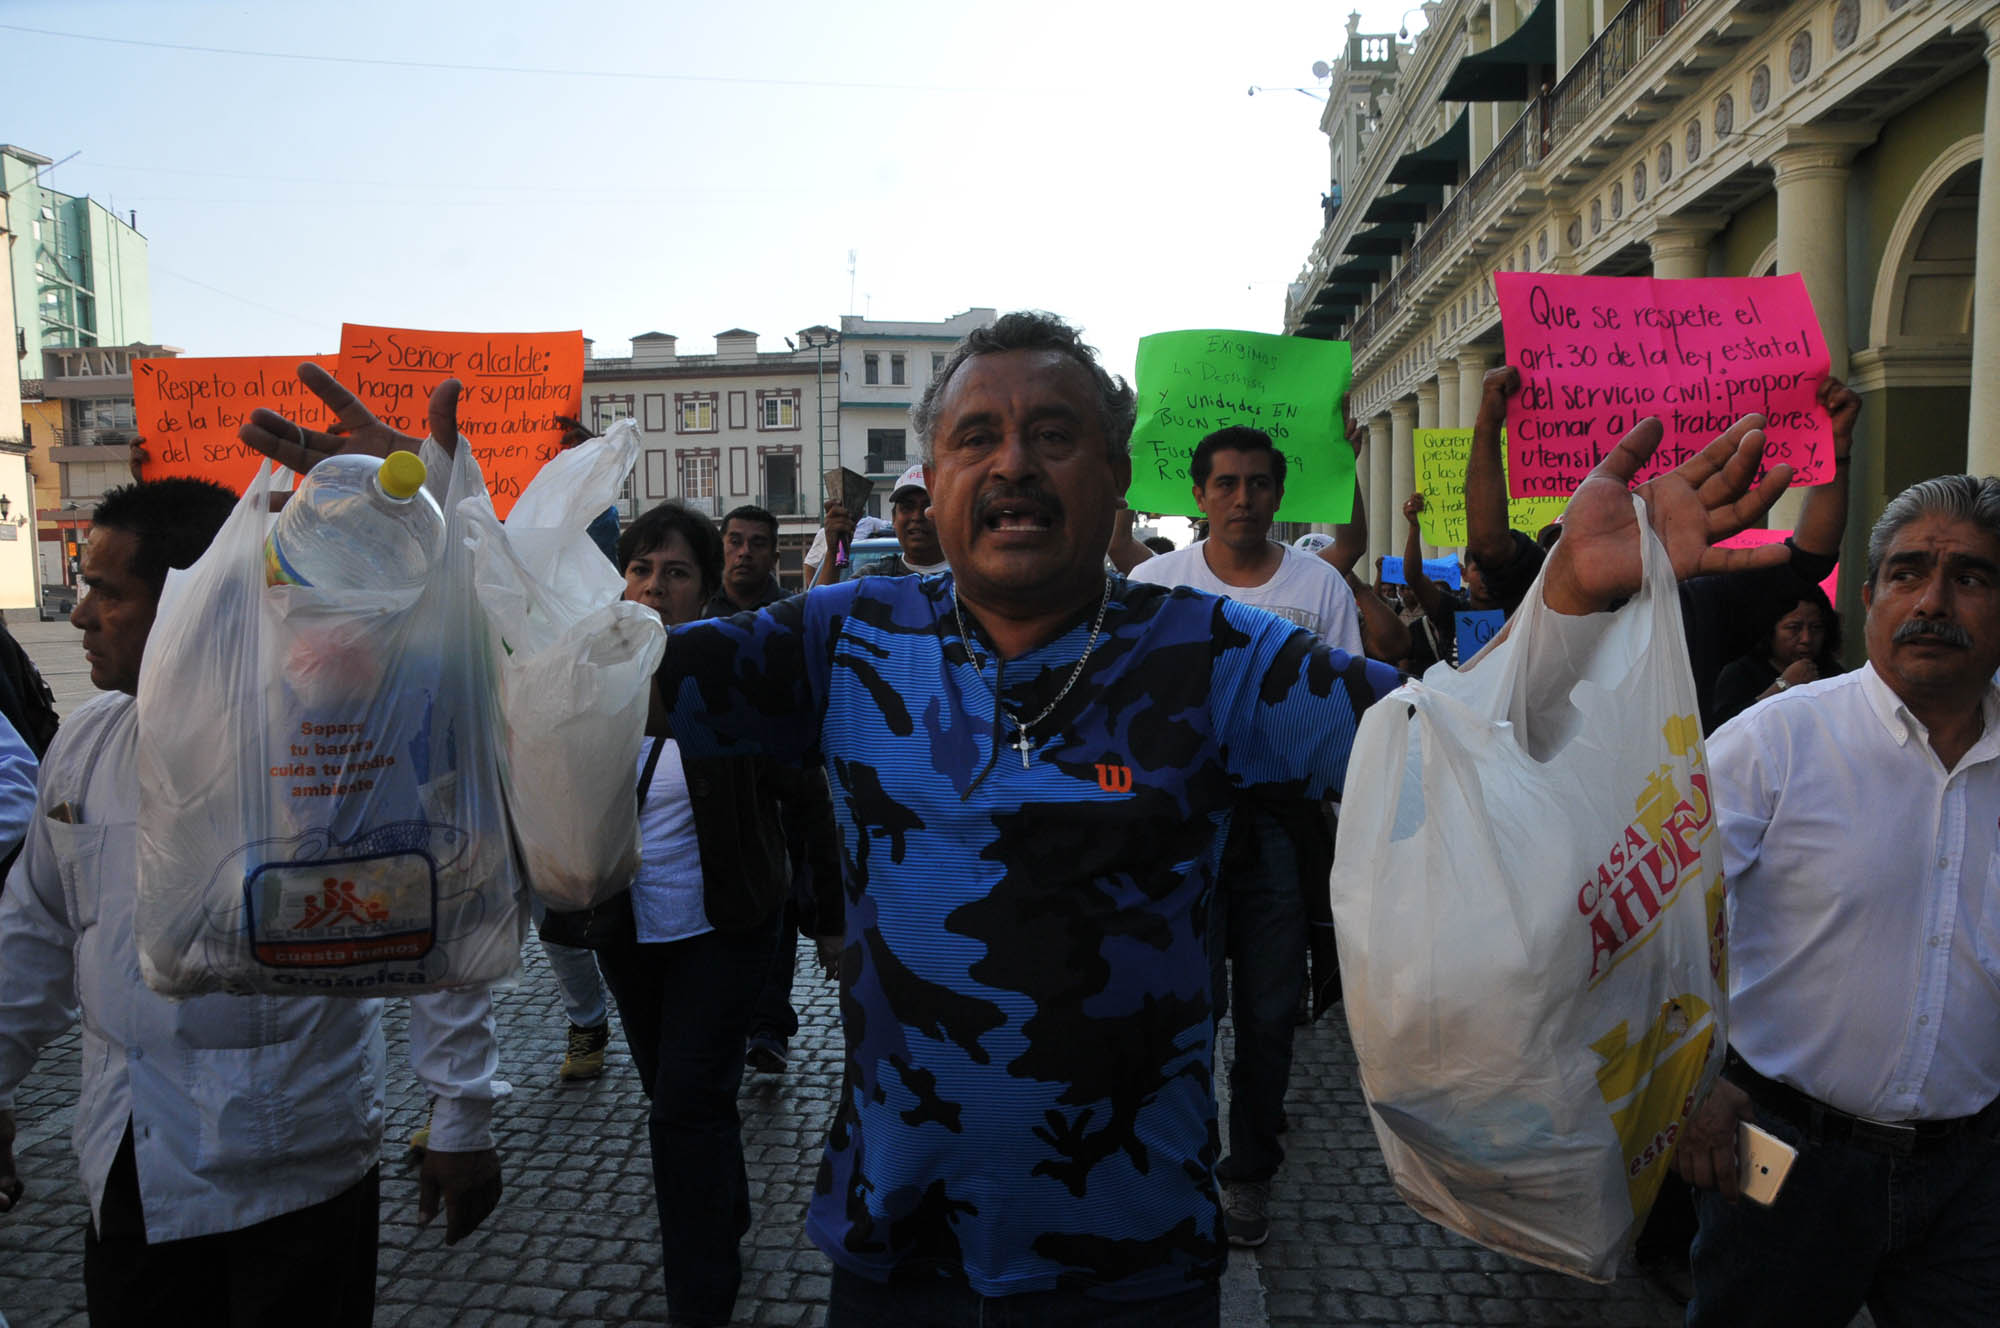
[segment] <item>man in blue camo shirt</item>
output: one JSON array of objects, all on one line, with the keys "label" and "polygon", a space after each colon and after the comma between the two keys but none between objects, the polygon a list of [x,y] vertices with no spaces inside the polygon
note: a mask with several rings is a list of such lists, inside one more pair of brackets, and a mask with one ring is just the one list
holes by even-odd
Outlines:
[{"label": "man in blue camo shirt", "polygon": [[[1339,789],[1359,713],[1397,681],[1392,670],[1323,646],[1283,619],[1193,590],[1140,585],[1104,571],[1104,555],[1129,475],[1134,396],[1059,319],[1015,313],[969,336],[949,357],[914,413],[946,575],[860,580],[772,606],[754,617],[695,624],[674,633],[660,681],[683,744],[825,762],[842,834],[848,911],[840,981],[848,1051],[844,1090],[807,1220],[809,1233],[835,1264],[828,1324],[966,1322],[991,1309],[1036,1324],[1215,1324],[1223,1253],[1218,1217],[1207,914],[1229,806],[1244,789],[1314,798]],[[1585,487],[1545,592],[1558,611],[1581,614],[1613,605],[1639,584],[1637,524],[1624,484],[1658,435],[1640,430]],[[1724,504],[1746,488],[1756,460],[1740,426],[1653,497],[1654,516],[1684,572],[1737,558],[1706,544],[1741,522]]]}]

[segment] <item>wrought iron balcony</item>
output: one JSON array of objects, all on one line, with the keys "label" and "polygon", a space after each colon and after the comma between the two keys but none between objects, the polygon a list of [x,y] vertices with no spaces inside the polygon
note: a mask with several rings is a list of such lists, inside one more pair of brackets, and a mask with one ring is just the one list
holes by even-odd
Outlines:
[{"label": "wrought iron balcony", "polygon": [[[1350,343],[1362,345],[1390,323],[1430,270],[1451,260],[1495,201],[1516,188],[1522,175],[1567,150],[1620,84],[1702,0],[1632,0],[1612,20],[1560,82],[1538,96],[1405,252],[1402,262],[1369,304],[1357,312],[1345,333]],[[1316,263],[1330,239],[1330,226],[1313,252]]]}]

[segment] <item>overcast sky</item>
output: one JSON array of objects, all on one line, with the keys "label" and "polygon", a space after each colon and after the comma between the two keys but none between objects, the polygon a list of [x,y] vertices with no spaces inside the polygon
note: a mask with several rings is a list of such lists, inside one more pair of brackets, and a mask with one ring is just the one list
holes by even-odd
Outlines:
[{"label": "overcast sky", "polygon": [[[643,330],[675,333],[687,353],[708,353],[715,331],[747,326],[772,350],[799,328],[847,313],[932,321],[976,305],[1049,308],[1082,325],[1113,367],[1129,373],[1138,336],[1179,327],[1280,330],[1283,298],[1319,229],[1328,155],[1311,89],[1313,61],[1337,57],[1350,5],[1319,3],[946,4],[477,3],[210,4],[0,0],[0,36],[12,82],[0,139],[68,162],[47,176],[53,187],[135,211],[150,248],[154,338],[198,355],[333,352],[341,321],[466,330],[582,329],[609,356]],[[1392,2],[1362,5],[1364,31],[1393,30],[1402,10]]]}]

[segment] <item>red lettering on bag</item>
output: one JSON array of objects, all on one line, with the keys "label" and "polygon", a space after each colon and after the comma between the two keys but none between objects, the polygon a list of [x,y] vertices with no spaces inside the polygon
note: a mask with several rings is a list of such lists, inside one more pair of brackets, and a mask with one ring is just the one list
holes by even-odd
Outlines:
[{"label": "red lettering on bag", "polygon": [[1662,823],[1658,840],[1648,838],[1641,821],[1634,820],[1614,843],[1593,876],[1585,881],[1577,896],[1578,911],[1586,918],[1592,945],[1591,980],[1603,973],[1619,951],[1643,935],[1668,906],[1685,870],[1699,864],[1703,837],[1713,818],[1706,772],[1690,775],[1691,791]]}]

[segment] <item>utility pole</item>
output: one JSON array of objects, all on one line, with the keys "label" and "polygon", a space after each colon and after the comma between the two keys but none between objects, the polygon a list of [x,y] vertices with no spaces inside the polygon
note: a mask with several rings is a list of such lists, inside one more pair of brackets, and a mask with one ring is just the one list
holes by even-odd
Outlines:
[{"label": "utility pole", "polygon": [[824,350],[838,344],[838,334],[828,330],[817,332],[802,332],[801,336],[815,351],[815,367],[818,467],[816,474],[821,482],[814,487],[819,495],[819,509],[817,514],[823,517],[825,501],[824,475],[829,468],[826,463],[826,418],[824,394]]}]

